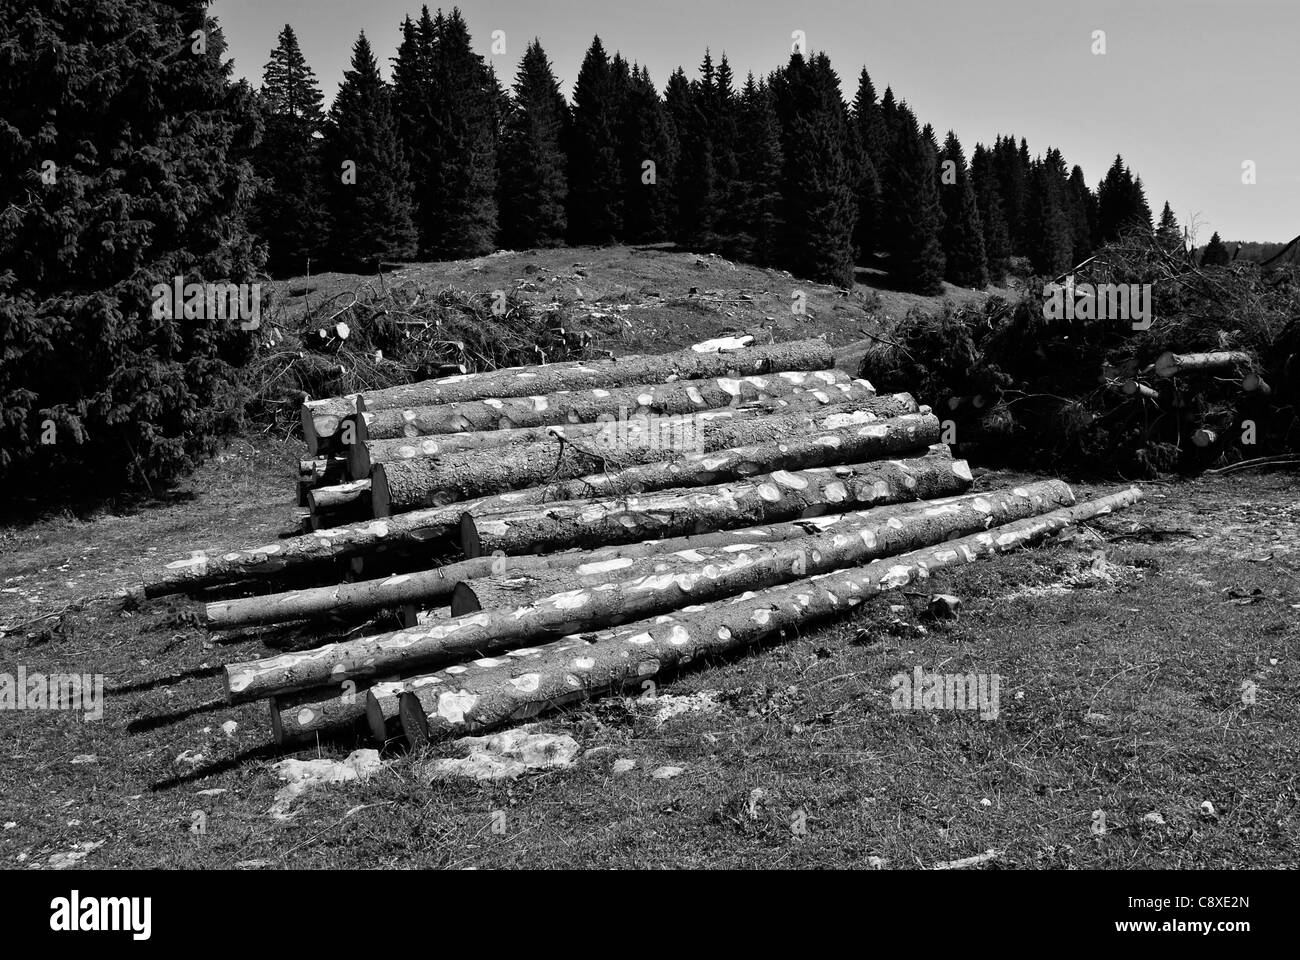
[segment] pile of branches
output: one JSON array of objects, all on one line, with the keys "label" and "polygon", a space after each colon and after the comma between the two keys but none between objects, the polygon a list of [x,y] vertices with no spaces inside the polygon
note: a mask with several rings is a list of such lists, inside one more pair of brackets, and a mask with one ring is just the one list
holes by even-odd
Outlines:
[{"label": "pile of branches", "polygon": [[583,359],[591,352],[592,333],[576,320],[573,309],[561,304],[536,305],[511,291],[475,293],[447,288],[439,289],[408,279],[393,280],[380,277],[313,303],[298,313],[273,302],[263,321],[259,349],[245,372],[249,392],[248,415],[253,421],[289,430],[298,422],[300,405],[307,398],[344,395],[437,377],[525,365]]},{"label": "pile of branches", "polygon": [[[1300,428],[1296,416],[1300,378],[1300,270],[1291,265],[1263,271],[1258,264],[1236,263],[1220,268],[1199,268],[1184,251],[1147,236],[1132,235],[1107,247],[1068,277],[1032,282],[1021,300],[994,298],[979,306],[955,307],[949,303],[938,316],[915,309],[898,327],[891,342],[882,342],[864,358],[860,373],[883,391],[906,387],[948,421],[961,454],[1011,466],[1135,478],[1171,471],[1187,472],[1300,449]],[[1133,319],[1048,319],[1044,305],[1055,284],[1065,297],[1086,297],[1099,284],[1151,285],[1151,326],[1134,330]],[[1239,357],[1232,366],[1159,377],[1154,367],[1162,355],[1229,351]]]}]

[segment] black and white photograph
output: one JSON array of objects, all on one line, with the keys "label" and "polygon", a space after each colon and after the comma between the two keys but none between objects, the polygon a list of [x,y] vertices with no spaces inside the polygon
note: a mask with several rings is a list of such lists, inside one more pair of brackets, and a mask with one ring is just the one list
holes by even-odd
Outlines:
[{"label": "black and white photograph", "polygon": [[[147,942],[179,918],[163,899],[217,878],[246,905],[204,909],[203,927],[235,920],[255,898],[272,946],[294,944],[327,914],[370,916],[372,938],[419,930],[417,901],[447,902],[447,871],[723,871],[765,876],[763,889],[845,871],[900,911],[960,897],[1044,897],[1068,881],[1092,892],[971,910],[989,924],[1054,918],[1054,936],[1246,945],[1269,873],[1300,867],[1300,12],[1295,0],[751,0],[458,0],[0,0],[0,871],[40,902],[10,916],[21,927],[86,944]],[[687,903],[737,910],[693,883]]]}]

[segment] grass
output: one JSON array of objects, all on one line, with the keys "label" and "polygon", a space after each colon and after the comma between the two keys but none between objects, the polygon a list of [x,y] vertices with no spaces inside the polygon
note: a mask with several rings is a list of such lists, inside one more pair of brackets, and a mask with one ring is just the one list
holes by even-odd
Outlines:
[{"label": "grass", "polygon": [[[0,713],[0,867],[46,868],[57,854],[84,853],[84,867],[831,867],[920,868],[997,849],[1000,867],[1297,867],[1297,772],[1300,768],[1300,506],[1295,473],[1258,473],[1145,486],[1147,500],[1062,541],[947,573],[915,592],[956,594],[965,604],[957,623],[937,623],[922,616],[925,596],[893,595],[795,638],[665,679],[659,694],[716,692],[717,712],[683,714],[659,726],[650,701],[614,698],[541,718],[540,728],[574,736],[586,754],[574,766],[495,784],[425,780],[426,757],[393,752],[371,780],[307,792],[288,821],[268,815],[281,784],[270,765],[286,756],[342,758],[365,742],[345,737],[291,754],[272,748],[263,704],[230,706],[221,699],[220,665],[266,652],[259,633],[214,637],[196,625],[195,601],[154,602],[137,609],[84,598],[125,588],[162,557],[269,542],[292,524],[291,492],[300,447],[261,438],[237,442],[166,499],[109,512],[56,515],[0,527],[0,672],[64,670],[105,674],[108,690],[103,721],[53,711]],[[679,254],[622,249],[533,252],[416,269],[443,273],[463,287],[477,271],[489,285],[508,275],[550,278],[563,264],[586,263],[583,296],[639,308],[625,348],[667,350],[777,309],[790,282],[769,271],[765,299],[682,310],[690,286],[736,294],[754,271]],[[891,709],[890,679],[919,665],[930,672],[999,674],[1000,716]],[[850,352],[860,329],[884,323],[893,292],[840,294],[827,288],[811,298],[814,329]],[[977,470],[979,488],[991,489],[1032,478]],[[649,775],[664,765],[683,768],[672,780]],[[613,774],[616,759],[636,761],[631,773]]]}]

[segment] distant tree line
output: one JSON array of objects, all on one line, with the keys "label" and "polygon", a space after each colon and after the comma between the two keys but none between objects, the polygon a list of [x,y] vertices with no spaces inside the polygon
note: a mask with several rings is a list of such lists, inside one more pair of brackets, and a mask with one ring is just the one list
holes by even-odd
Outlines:
[{"label": "distant tree line", "polygon": [[977,288],[1004,276],[1013,257],[1025,257],[1036,274],[1059,275],[1127,228],[1155,229],[1141,179],[1118,156],[1095,191],[1055,147],[1034,158],[1025,139],[1001,135],[967,155],[953,131],[941,141],[889,87],[879,96],[865,68],[850,104],[825,53],[793,54],[783,68],[739,82],[724,54],[716,63],[707,51],[694,79],[678,67],[660,94],[647,69],[592,40],[567,103],[539,40],[528,44],[509,92],[473,46],[461,12],[431,14],[426,6],[417,19],[405,19],[389,82],[383,80],[367,37],[359,37],[338,95],[329,112],[290,26],[285,27],[266,67],[259,99],[266,130],[254,163],[262,183],[252,224],[269,245],[269,270],[301,274],[309,265],[373,269],[381,261],[472,257],[497,249],[665,241],[842,285],[853,283],[855,265],[882,265],[904,289],[935,293],[944,281]]}]

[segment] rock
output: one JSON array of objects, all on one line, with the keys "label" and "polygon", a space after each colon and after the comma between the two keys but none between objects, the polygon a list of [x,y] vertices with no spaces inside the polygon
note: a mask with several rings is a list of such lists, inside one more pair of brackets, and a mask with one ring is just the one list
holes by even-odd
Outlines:
[{"label": "rock", "polygon": [[684,768],[673,766],[662,766],[651,772],[651,777],[655,779],[669,779],[677,777],[684,772]]},{"label": "rock", "polygon": [[696,694],[685,696],[662,695],[654,699],[656,711],[651,721],[657,726],[661,726],[669,720],[686,713],[697,712],[716,713],[721,707],[717,701],[718,691],[702,691]]},{"label": "rock", "polygon": [[221,728],[224,734],[228,737],[232,737],[238,728],[238,723],[232,720],[222,723]]},{"label": "rock", "polygon": [[1217,812],[1213,804],[1208,799],[1200,803],[1199,812],[1201,816],[1208,819],[1212,819],[1217,817]]},{"label": "rock", "polygon": [[629,758],[621,758],[614,761],[612,768],[612,772],[617,775],[625,774],[633,770],[636,766],[636,761]]},{"label": "rock", "polygon": [[1152,826],[1164,826],[1166,822],[1162,815],[1157,812],[1153,811],[1144,815],[1143,819],[1143,823]]},{"label": "rock", "polygon": [[457,776],[478,780],[514,779],[528,772],[570,766],[579,749],[578,743],[568,735],[535,732],[535,726],[528,725],[485,737],[468,737],[457,740],[454,745],[468,752],[465,758],[443,758],[434,761],[425,771],[429,779],[439,779]]},{"label": "rock", "polygon": [[94,764],[98,763],[98,758],[96,755],[84,754],[74,756],[69,763],[76,765],[89,764]]},{"label": "rock", "polygon": [[962,603],[961,599],[955,596],[946,594],[938,594],[931,597],[929,601],[928,612],[934,619],[946,621],[955,620],[959,617]]},{"label": "rock", "polygon": [[286,781],[286,786],[276,793],[274,801],[268,812],[274,819],[289,819],[289,810],[295,799],[306,791],[322,784],[334,784],[365,779],[385,765],[375,749],[361,749],[353,752],[342,762],[324,758],[318,758],[306,761],[291,758],[273,764],[272,768],[280,779]]}]

